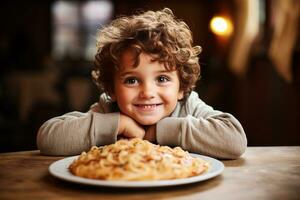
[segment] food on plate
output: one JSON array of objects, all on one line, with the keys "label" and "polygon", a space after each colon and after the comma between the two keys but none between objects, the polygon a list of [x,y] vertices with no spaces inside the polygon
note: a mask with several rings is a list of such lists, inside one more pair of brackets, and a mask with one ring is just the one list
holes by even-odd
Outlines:
[{"label": "food on plate", "polygon": [[136,138],[132,139],[122,139],[113,144],[99,147],[93,146],[87,153],[83,152],[78,158],[73,161],[69,167],[70,172],[77,176],[94,179],[109,180],[143,181],[144,180],[164,180],[185,178],[199,175],[207,171],[209,167],[209,163],[206,161],[197,157],[193,157],[186,151],[179,147],[172,148],[167,146],[162,146],[153,144],[146,140]]}]

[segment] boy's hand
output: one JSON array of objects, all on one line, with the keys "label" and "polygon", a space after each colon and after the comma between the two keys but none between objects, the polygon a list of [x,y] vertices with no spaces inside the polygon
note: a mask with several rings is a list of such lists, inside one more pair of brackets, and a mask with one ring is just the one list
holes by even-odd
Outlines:
[{"label": "boy's hand", "polygon": [[120,135],[127,138],[139,138],[143,139],[145,134],[145,129],[134,120],[131,118],[121,113],[120,114],[120,118],[118,135]]},{"label": "boy's hand", "polygon": [[145,127],[146,132],[144,138],[144,139],[149,141],[153,143],[156,143],[156,124],[152,125]]}]

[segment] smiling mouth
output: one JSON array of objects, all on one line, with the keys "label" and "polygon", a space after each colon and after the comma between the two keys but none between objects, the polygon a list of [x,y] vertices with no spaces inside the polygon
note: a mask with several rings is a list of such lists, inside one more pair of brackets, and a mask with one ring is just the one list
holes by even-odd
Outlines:
[{"label": "smiling mouth", "polygon": [[146,110],[150,110],[154,109],[159,106],[163,104],[161,103],[157,103],[159,104],[135,104],[133,105],[140,109]]}]

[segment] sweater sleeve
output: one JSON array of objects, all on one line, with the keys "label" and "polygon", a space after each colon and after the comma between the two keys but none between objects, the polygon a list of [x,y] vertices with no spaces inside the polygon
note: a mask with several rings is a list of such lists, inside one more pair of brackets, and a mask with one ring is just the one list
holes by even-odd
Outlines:
[{"label": "sweater sleeve", "polygon": [[[235,159],[241,156],[247,148],[247,141],[246,136],[242,127],[238,120],[233,116],[231,114],[218,111],[207,105],[200,99],[196,93],[193,93],[187,101],[186,106],[183,107],[180,116],[173,116],[162,119],[157,125],[157,140],[160,145],[181,146],[182,148],[191,152],[202,154],[218,158],[227,159]],[[182,113],[186,113],[183,116]]]},{"label": "sweater sleeve", "polygon": [[72,112],[65,114],[61,116],[55,117],[45,122],[40,128],[38,132],[37,139],[37,145],[42,154],[47,155],[75,155],[79,154],[83,151],[87,151],[94,145],[98,146],[103,145],[114,143],[117,139],[117,134],[119,122],[119,113],[100,113],[102,109],[99,104],[94,104],[89,112],[85,113],[79,112]]}]

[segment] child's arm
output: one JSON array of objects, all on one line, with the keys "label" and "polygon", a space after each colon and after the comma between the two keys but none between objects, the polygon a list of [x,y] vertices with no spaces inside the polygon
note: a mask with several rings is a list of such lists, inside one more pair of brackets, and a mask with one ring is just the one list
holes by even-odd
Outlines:
[{"label": "child's arm", "polygon": [[143,138],[145,132],[143,128],[138,125],[134,120],[117,112],[113,112],[110,97],[104,93],[101,96],[98,103],[93,104],[88,113],[76,112],[71,112],[58,117],[53,118],[45,122],[39,129],[37,137],[37,145],[43,155],[75,155],[88,150],[94,145],[99,146],[113,143],[117,140],[117,136],[120,135],[124,137],[136,137]]},{"label": "child's arm", "polygon": [[157,125],[157,142],[160,144],[167,145],[180,146],[189,151],[219,158],[224,158],[233,159],[237,158],[243,154],[247,146],[247,140],[243,129],[239,121],[230,114],[214,110],[199,99],[197,93],[193,92],[187,100],[186,105],[177,110],[175,110],[171,117],[163,118]]},{"label": "child's arm", "polygon": [[127,138],[135,138],[133,137],[143,138],[146,131],[132,119],[120,113],[106,113],[106,114],[94,112],[83,113],[79,112],[72,112],[61,116],[53,118],[45,122],[39,129],[37,140],[38,149],[40,149],[41,153],[47,155],[75,155],[88,150],[94,145],[99,146],[113,143],[117,140],[117,136],[120,135]]},{"label": "child's arm", "polygon": [[38,132],[37,141],[37,145],[40,150],[42,154],[49,155],[74,155],[79,154],[83,151],[89,150],[91,146],[96,145],[100,145],[111,144],[117,140],[119,117],[119,113],[105,113],[107,114],[92,112],[85,113],[77,112],[72,112],[61,116],[53,118],[45,122],[40,128]]}]

